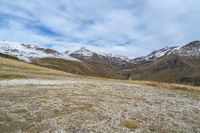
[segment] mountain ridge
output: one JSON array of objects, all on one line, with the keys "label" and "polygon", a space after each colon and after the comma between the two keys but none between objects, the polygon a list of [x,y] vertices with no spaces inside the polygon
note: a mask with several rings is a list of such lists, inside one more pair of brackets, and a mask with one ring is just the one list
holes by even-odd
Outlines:
[{"label": "mountain ridge", "polygon": [[123,79],[142,80],[148,80],[166,82],[176,82],[193,84],[197,85],[199,84],[200,70],[200,41],[194,41],[182,46],[167,46],[161,49],[152,52],[144,56],[138,57],[133,59],[129,59],[123,56],[110,54],[103,54],[99,53],[89,50],[85,47],[81,47],[80,49],[73,52],[68,51],[61,53],[53,49],[47,48],[43,48],[36,45],[3,41],[4,42],[0,42],[0,56],[4,56],[10,58],[22,60],[26,62],[54,69],[76,74],[87,76],[95,76],[102,77]]},{"label": "mountain ridge", "polygon": [[[130,71],[130,74],[129,79],[136,80],[146,80],[163,82],[182,83],[190,84],[195,85],[200,85],[200,41],[194,41],[180,47],[169,47],[166,51],[166,48],[161,55],[160,53],[161,56],[151,56],[154,55],[163,50],[158,50],[151,53],[146,56],[141,57],[131,60],[132,65],[131,67],[135,68],[134,70]],[[152,57],[154,58],[149,58]]]},{"label": "mountain ridge", "polygon": [[28,44],[14,42],[2,41],[4,42],[0,42],[0,53],[1,53],[17,57],[17,58],[26,62],[30,62],[35,59],[38,58],[48,58],[46,57],[53,58],[60,58],[68,60],[78,61],[80,61],[76,59],[69,56],[65,54],[65,55],[55,50],[47,48],[43,48],[36,45]]}]

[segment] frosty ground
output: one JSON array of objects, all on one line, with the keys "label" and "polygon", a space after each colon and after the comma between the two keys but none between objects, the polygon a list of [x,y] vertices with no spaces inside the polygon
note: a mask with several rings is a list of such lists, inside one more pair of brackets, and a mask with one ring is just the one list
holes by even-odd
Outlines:
[{"label": "frosty ground", "polygon": [[154,87],[130,82],[114,80],[77,77],[65,77],[57,79],[23,79],[1,80],[0,83],[0,132],[55,132],[60,133],[65,132],[86,133],[90,132],[99,133],[127,133],[131,132],[142,133],[154,132],[161,133],[196,133],[200,132],[200,95],[199,91],[195,91],[185,90]]}]

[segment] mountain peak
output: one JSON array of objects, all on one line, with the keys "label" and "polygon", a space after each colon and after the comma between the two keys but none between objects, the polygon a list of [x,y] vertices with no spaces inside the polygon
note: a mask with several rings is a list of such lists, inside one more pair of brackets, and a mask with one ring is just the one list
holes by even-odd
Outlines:
[{"label": "mountain peak", "polygon": [[78,50],[72,53],[74,55],[86,56],[89,57],[93,55],[95,53],[89,50],[85,47],[81,47],[80,50]]},{"label": "mountain peak", "polygon": [[192,47],[195,48],[193,47],[197,48],[198,47],[199,49],[200,45],[200,41],[192,41],[194,42],[189,42],[191,43],[187,44],[184,46],[182,47]]},{"label": "mountain peak", "polygon": [[200,41],[194,41],[192,42],[191,42],[183,46],[167,46],[161,49],[154,51],[149,54],[145,56],[139,57],[132,60],[131,61],[132,63],[145,62],[151,62],[156,60],[162,57],[169,55],[176,54],[182,56],[186,56],[199,57],[200,55]]},{"label": "mountain peak", "polygon": [[67,49],[64,53],[65,55],[69,55],[70,53],[69,49],[68,51]]},{"label": "mountain peak", "polygon": [[171,46],[167,46],[158,50],[156,50],[145,56],[134,58],[136,59],[131,60],[132,63],[145,62],[151,62],[156,60],[164,56],[174,53],[175,50],[180,48],[177,46],[169,47]]},{"label": "mountain peak", "polygon": [[200,56],[200,41],[194,41],[192,42],[191,42],[182,47],[181,47],[179,52],[181,55],[188,56]]},{"label": "mountain peak", "polygon": [[8,55],[14,56],[19,59],[22,60],[27,61],[25,62],[30,62],[35,59],[42,58],[59,58],[67,60],[80,61],[76,59],[67,55],[62,54],[57,51],[53,49],[46,48],[42,48],[36,45],[20,43],[16,42],[0,41],[0,53]]}]

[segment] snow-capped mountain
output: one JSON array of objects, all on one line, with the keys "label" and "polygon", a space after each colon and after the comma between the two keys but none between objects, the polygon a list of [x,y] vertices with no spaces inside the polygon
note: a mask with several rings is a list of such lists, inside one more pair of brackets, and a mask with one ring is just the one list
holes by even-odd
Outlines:
[{"label": "snow-capped mountain", "polygon": [[[105,54],[94,52],[83,47],[78,50],[74,52],[68,51],[61,53],[53,49],[45,48],[40,47],[36,45],[4,41],[0,41],[0,56],[8,58],[16,57],[18,59],[33,63],[33,64],[62,71],[77,74],[88,76],[95,76],[115,78],[126,79],[136,79],[162,81],[167,81],[174,82],[178,81],[185,76],[192,76],[200,73],[199,69],[200,65],[200,41],[195,41],[183,46],[165,47],[159,50],[154,51],[147,55],[130,60],[123,56],[111,54]],[[177,75],[173,75],[174,73],[178,73]],[[166,79],[163,77],[167,77]]]},{"label": "snow-capped mountain", "polygon": [[168,46],[163,48],[159,50],[154,51],[147,55],[146,56],[138,57],[130,61],[131,63],[135,63],[135,64],[143,62],[143,63],[146,62],[152,62],[156,60],[165,56],[175,54],[181,56],[192,56],[192,57],[196,56],[200,56],[200,41],[194,41],[190,43],[183,46],[178,46],[170,47]]},{"label": "snow-capped mountain", "polygon": [[42,48],[35,45],[29,44],[18,43],[16,42],[0,41],[0,53],[2,53],[8,55],[14,56],[21,60],[23,60],[27,62],[30,62],[35,59],[42,58],[59,58],[67,60],[78,61],[80,61],[79,60],[72,57],[66,54],[62,54],[58,52],[55,50],[46,48]]},{"label": "snow-capped mountain", "polygon": [[200,56],[200,41],[194,41],[182,47],[178,50],[178,54],[184,56]]},{"label": "snow-capped mountain", "polygon": [[129,58],[128,57],[117,54],[102,54],[100,55],[105,56],[109,58],[117,58],[117,59],[129,62]]},{"label": "snow-capped mountain", "polygon": [[151,62],[156,60],[162,57],[173,53],[179,49],[179,47],[177,46],[172,47],[166,46],[168,47],[165,47],[159,50],[154,51],[149,54],[145,56],[134,58],[136,59],[131,60],[131,63],[146,62]]},{"label": "snow-capped mountain", "polygon": [[147,56],[146,59],[148,60],[152,60],[152,61],[167,55],[171,54],[175,51],[179,49],[179,47],[175,46],[176,47],[172,47],[166,46],[168,47],[165,47],[159,50],[155,51],[154,51]]},{"label": "snow-capped mountain", "polygon": [[81,49],[74,52],[72,53],[75,55],[83,56],[87,57],[91,57],[95,52],[93,52],[89,50],[85,47],[81,47]]},{"label": "snow-capped mountain", "polygon": [[[78,59],[83,60],[81,59],[88,60],[95,57],[97,57],[101,59],[114,60],[115,60],[116,63],[125,62],[123,61],[129,62],[129,59],[127,57],[116,54],[110,54],[100,53],[94,52],[90,50],[89,50],[85,47],[81,47],[81,49],[74,52],[69,55],[71,56]],[[98,58],[94,58],[96,59]]]},{"label": "snow-capped mountain", "polygon": [[87,49],[86,47],[82,47],[78,50],[74,52],[66,51],[65,53],[61,53],[55,50],[47,48],[42,48],[36,45],[19,43],[15,42],[4,41],[0,41],[0,53],[17,57],[18,59],[23,60],[27,62],[30,62],[35,59],[42,58],[59,58],[67,60],[75,61],[86,60],[97,59],[96,57],[98,57],[98,59],[103,59],[111,62],[123,64],[127,62],[130,62],[135,64],[143,62],[152,62],[158,59],[168,55],[175,54],[182,56],[200,56],[200,41],[194,41],[186,45],[182,46],[178,46],[170,47],[168,46],[163,48],[159,50],[154,51],[147,55],[146,56],[138,57],[134,59],[130,60],[126,57],[115,54],[107,54],[97,53]]},{"label": "snow-capped mountain", "polygon": [[130,74],[129,79],[140,80],[148,80],[155,81],[179,83],[186,83],[192,85],[200,85],[200,54],[200,41],[194,41],[190,43],[183,46],[177,47],[167,47],[160,50],[155,51],[145,56],[138,58],[133,59],[131,62],[131,68],[136,68],[132,70],[131,70],[129,74]]}]

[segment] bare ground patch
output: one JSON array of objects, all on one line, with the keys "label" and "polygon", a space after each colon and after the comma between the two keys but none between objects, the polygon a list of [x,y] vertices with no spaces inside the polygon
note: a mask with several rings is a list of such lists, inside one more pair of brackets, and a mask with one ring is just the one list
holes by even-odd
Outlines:
[{"label": "bare ground patch", "polygon": [[148,133],[152,132],[163,133],[189,133],[187,132],[194,133],[200,132],[200,104],[199,93],[190,92],[178,89],[159,89],[152,87],[127,83],[113,80],[101,80],[77,78],[67,78],[60,80],[16,80],[0,81],[0,126],[1,132],[81,132],[88,133],[86,132],[114,133],[131,132]]}]

